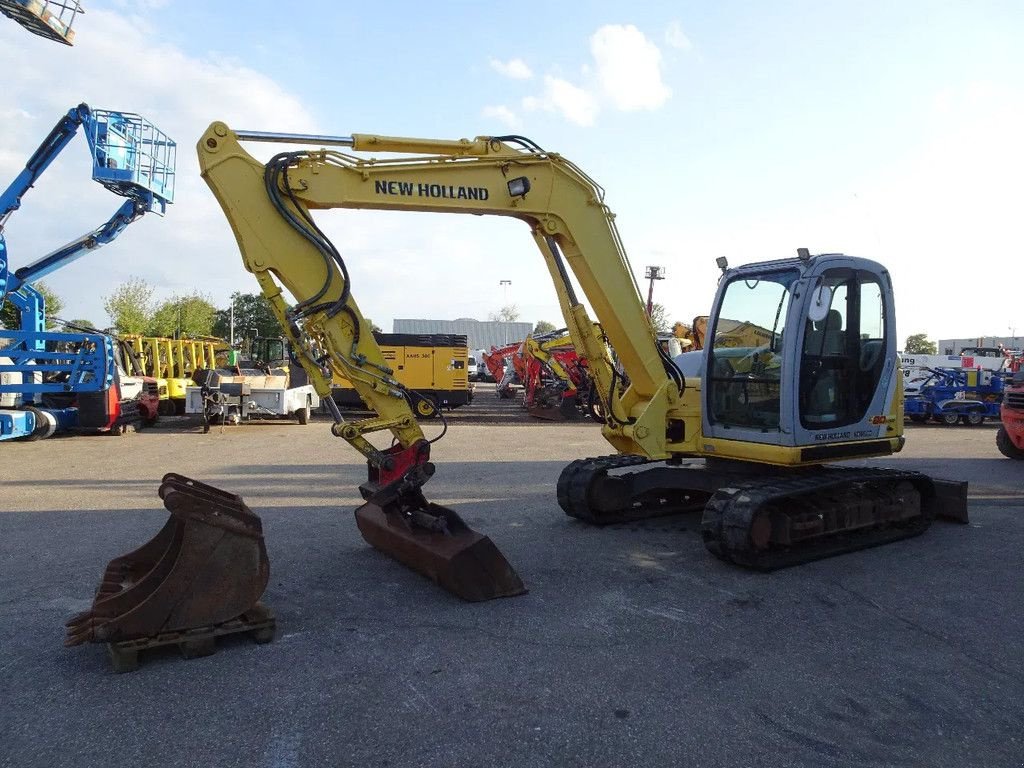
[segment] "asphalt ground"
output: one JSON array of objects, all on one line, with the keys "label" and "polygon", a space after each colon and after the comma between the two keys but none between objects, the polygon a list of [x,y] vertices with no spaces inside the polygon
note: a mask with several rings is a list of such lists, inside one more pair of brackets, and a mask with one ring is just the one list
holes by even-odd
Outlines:
[{"label": "asphalt ground", "polygon": [[[433,449],[438,472],[426,488],[430,500],[450,506],[495,541],[531,589],[526,596],[466,605],[363,543],[351,517],[366,470],[354,451],[330,434],[326,424],[260,423],[201,432],[185,419],[123,437],[85,436],[3,446],[3,501],[0,513],[0,766],[19,766],[767,766],[1019,766],[1024,764],[1024,629],[1022,579],[1024,463],[1002,458],[995,449],[995,427],[908,426],[908,446],[900,456],[878,462],[970,481],[970,526],[936,523],[922,537],[769,574],[745,572],[716,561],[700,543],[696,515],[596,529],[564,517],[553,496],[557,473],[573,458],[610,453],[595,424],[541,424],[483,387],[475,403],[452,414],[448,434]],[[114,675],[103,645],[63,648],[63,621],[89,605],[105,564],[153,536],[167,517],[155,492],[164,472],[178,471],[240,494],[263,519],[272,578],[264,599],[278,617],[278,636],[265,646],[241,636],[221,639],[216,655],[187,661],[171,648],[151,651],[136,672]]]}]

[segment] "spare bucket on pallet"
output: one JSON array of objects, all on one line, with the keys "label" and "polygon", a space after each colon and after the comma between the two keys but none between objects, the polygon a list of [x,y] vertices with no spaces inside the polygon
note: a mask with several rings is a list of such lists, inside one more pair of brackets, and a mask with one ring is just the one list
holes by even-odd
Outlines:
[{"label": "spare bucket on pallet", "polygon": [[88,641],[109,643],[216,625],[237,618],[255,606],[269,581],[269,565],[259,517],[246,506],[241,497],[177,474],[166,474],[158,492],[171,516],[155,537],[132,552],[109,562],[91,608],[68,621],[65,645],[72,646]]}]

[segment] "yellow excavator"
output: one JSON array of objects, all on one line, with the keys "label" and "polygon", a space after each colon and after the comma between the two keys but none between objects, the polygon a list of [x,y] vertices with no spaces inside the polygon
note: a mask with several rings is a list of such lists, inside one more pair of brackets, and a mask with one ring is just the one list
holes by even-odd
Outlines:
[{"label": "yellow excavator", "polygon": [[[658,342],[602,189],[571,161],[519,135],[437,140],[358,134],[335,137],[236,130],[215,121],[197,143],[201,172],[231,224],[247,271],[253,273],[314,386],[331,410],[334,432],[367,457],[368,473],[355,519],[365,540],[468,601],[522,594],[524,583],[490,540],[467,527],[454,511],[428,502],[422,489],[434,472],[427,440],[413,412],[414,401],[389,367],[358,304],[347,262],[316,222],[312,212],[322,209],[372,209],[505,216],[523,220],[548,268],[573,345],[588,362],[613,455],[573,460],[557,481],[557,501],[567,515],[596,525],[702,509],[702,539],[714,556],[742,566],[768,570],[921,534],[937,515],[966,522],[966,483],[939,480],[901,468],[834,467],[832,461],[894,455],[903,447],[902,389],[890,274],[876,262],[839,254],[813,255],[801,248],[796,257],[732,268],[723,260],[704,350],[671,357]],[[164,486],[183,532],[163,536],[181,541],[200,526],[216,524],[217,509],[232,509],[240,534],[250,535],[249,572],[262,575],[263,543],[239,498],[196,482],[191,506],[188,480],[173,476]],[[95,608],[72,623],[70,643],[119,637],[119,615],[132,601],[108,608],[98,596]],[[376,416],[349,421],[331,405],[333,376],[344,375]],[[317,149],[282,151],[263,164],[243,149],[243,142],[316,145]],[[761,330],[751,344],[736,346],[733,335],[717,332],[721,317]],[[133,590],[145,566],[121,558],[107,569],[120,572],[122,590]],[[203,555],[222,578],[224,557],[238,557],[237,548],[220,553],[212,544]],[[192,554],[180,543],[170,544],[161,561]],[[213,583],[195,576],[200,558],[189,557],[189,583]],[[189,598],[208,606],[213,588]],[[242,613],[244,599],[221,613]],[[175,622],[187,625],[187,610],[181,609]]]}]

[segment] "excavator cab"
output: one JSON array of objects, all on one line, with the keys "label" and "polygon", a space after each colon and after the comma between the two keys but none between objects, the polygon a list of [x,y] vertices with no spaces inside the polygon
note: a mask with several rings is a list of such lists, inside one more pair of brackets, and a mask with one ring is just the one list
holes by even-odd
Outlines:
[{"label": "excavator cab", "polygon": [[[769,445],[798,449],[787,464],[898,451],[903,425],[894,396],[900,378],[896,374],[896,341],[891,282],[887,270],[870,260],[831,254],[742,267],[726,272],[712,313],[703,378],[703,435],[752,446]],[[737,337],[737,320],[742,320],[742,337]]]}]

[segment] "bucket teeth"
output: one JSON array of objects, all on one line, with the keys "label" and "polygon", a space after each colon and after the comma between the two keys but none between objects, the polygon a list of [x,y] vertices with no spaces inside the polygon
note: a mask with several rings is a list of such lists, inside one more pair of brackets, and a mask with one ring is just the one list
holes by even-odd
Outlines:
[{"label": "bucket teeth", "polygon": [[136,550],[112,560],[105,569],[91,609],[68,620],[66,646],[89,642],[113,642],[215,625],[235,618],[256,605],[269,580],[269,568],[260,519],[245,504],[241,497],[174,473],[165,476],[158,492],[171,516],[155,536]]}]

